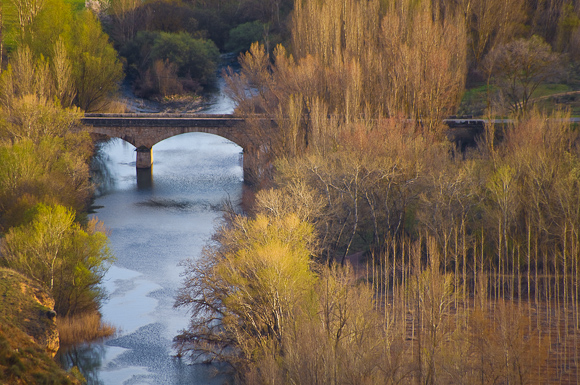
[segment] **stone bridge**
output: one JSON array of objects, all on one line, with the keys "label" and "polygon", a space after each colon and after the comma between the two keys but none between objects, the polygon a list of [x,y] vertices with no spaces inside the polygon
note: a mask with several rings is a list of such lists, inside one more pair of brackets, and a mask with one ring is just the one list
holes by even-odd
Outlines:
[{"label": "stone bridge", "polygon": [[163,140],[183,133],[202,132],[217,135],[227,139],[247,150],[246,136],[244,134],[242,125],[244,122],[244,118],[237,118],[232,115],[170,114],[86,114],[82,121],[88,128],[90,132],[107,136],[120,138],[134,145],[137,153],[136,164],[137,169],[149,168],[153,165],[152,147]]},{"label": "stone bridge", "polygon": [[[239,145],[244,151],[243,170],[246,177],[253,152],[244,131],[245,119],[229,115],[175,114],[86,114],[82,121],[88,128],[90,132],[107,136],[120,138],[130,143],[136,147],[136,169],[150,169],[153,163],[152,148],[155,144],[163,140],[183,133],[202,132],[217,135],[227,139]],[[443,120],[448,125],[447,138],[461,148],[475,144],[475,138],[484,131],[484,126],[490,122],[481,119],[461,118],[452,118]],[[504,124],[508,121],[493,121],[494,124]],[[272,120],[262,116],[262,119]]]}]

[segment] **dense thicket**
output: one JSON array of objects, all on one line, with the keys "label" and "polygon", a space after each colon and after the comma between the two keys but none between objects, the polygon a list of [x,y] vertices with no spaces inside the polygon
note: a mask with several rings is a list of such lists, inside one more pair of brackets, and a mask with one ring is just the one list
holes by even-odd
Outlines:
[{"label": "dense thicket", "polygon": [[104,296],[99,286],[108,266],[113,259],[108,249],[108,241],[102,224],[92,219],[85,227],[75,222],[75,212],[62,206],[49,206],[39,204],[27,213],[29,220],[20,226],[11,228],[7,233],[0,247],[3,259],[3,264],[41,283],[48,289],[55,301],[55,311],[62,317],[97,311]]},{"label": "dense thicket", "polygon": [[[42,96],[56,96],[63,107],[74,105],[88,112],[105,109],[111,103],[111,96],[115,93],[122,78],[122,65],[106,34],[102,30],[101,25],[96,16],[88,10],[74,11],[69,3],[62,0],[48,0],[39,2],[10,1],[4,4],[6,19],[2,27],[5,32],[10,66],[15,71],[20,71],[19,76],[32,79],[34,66],[38,65],[37,78],[46,77]],[[25,63],[28,74],[15,67],[22,67]],[[13,90],[17,95],[29,91],[24,90]],[[42,76],[38,71],[46,71]]]},{"label": "dense thicket", "polygon": [[291,6],[289,1],[274,0],[270,1],[225,1],[209,2],[173,0],[142,1],[138,0],[116,0],[109,2],[95,1],[90,4],[99,14],[119,51],[127,60],[127,74],[139,95],[149,97],[196,93],[213,82],[218,60],[218,49],[236,53],[247,50],[252,42],[259,41],[273,42],[272,46],[280,41]]},{"label": "dense thicket", "polygon": [[89,175],[89,164],[94,149],[92,140],[80,123],[82,112],[102,109],[109,103],[121,77],[122,69],[116,53],[95,16],[87,10],[73,10],[69,3],[58,0],[33,2],[12,1],[3,3],[9,23],[5,23],[9,46],[9,60],[0,77],[0,265],[16,270],[42,284],[55,300],[55,309],[61,317],[90,313],[97,314],[103,294],[99,286],[102,277],[112,260],[104,227],[97,219],[88,221],[86,212],[93,190]]},{"label": "dense thicket", "polygon": [[134,72],[140,79],[135,84],[135,90],[138,95],[144,97],[150,97],[156,95],[166,96],[187,93],[194,93],[200,90],[201,85],[206,85],[214,79],[219,52],[211,40],[196,38],[185,32],[172,33],[164,32],[151,32],[141,31],[123,47],[121,52],[127,59],[127,63],[130,67],[130,71]]},{"label": "dense thicket", "polygon": [[[248,383],[517,383],[574,382],[578,377],[580,322],[579,302],[580,154],[578,132],[566,112],[545,114],[531,108],[530,96],[535,88],[561,73],[566,61],[563,52],[573,55],[574,45],[562,44],[563,36],[573,37],[578,31],[577,3],[505,1],[305,1],[297,0],[292,18],[291,45],[276,48],[272,55],[258,43],[240,57],[242,73],[230,75],[233,96],[239,102],[237,113],[247,117],[250,147],[243,150],[258,160],[253,177],[259,188],[249,218],[230,218],[205,253],[207,265],[186,264],[187,277],[176,305],[189,307],[199,317],[175,340],[181,352],[230,361]],[[440,119],[458,108],[465,81],[477,76],[487,84],[497,84],[498,98],[487,107],[502,107],[502,113],[513,111],[512,119],[499,125],[488,124],[475,146],[462,152],[446,141]],[[313,261],[301,270],[301,280],[271,261],[277,256],[301,265],[305,246]],[[298,224],[283,226],[296,237],[273,230],[289,218],[310,227],[306,237]],[[277,275],[271,286],[260,284],[271,268]],[[256,112],[274,116],[275,125],[255,117]],[[337,266],[354,264],[354,272]],[[259,223],[263,233],[253,232]],[[275,248],[286,243],[283,253]]]},{"label": "dense thicket", "polygon": [[[271,60],[263,46],[256,44],[240,58],[242,69],[240,74],[231,74],[230,83],[232,96],[238,103],[237,113],[251,116],[259,112],[275,117],[279,129],[272,130],[268,121],[259,121],[248,126],[249,143],[256,143],[248,151],[259,151],[267,140],[268,155],[270,159],[300,154],[307,148],[322,155],[330,148],[347,125],[358,122],[364,125],[372,120],[387,117],[407,117],[421,120],[426,130],[436,134],[441,132],[442,119],[456,111],[463,91],[466,73],[466,44],[465,25],[460,18],[444,16],[428,2],[420,2],[413,6],[405,1],[397,2],[386,9],[376,0],[366,2],[350,1],[296,2],[292,22],[292,53],[278,45]],[[269,169],[257,169],[253,181],[260,180]]]},{"label": "dense thicket", "polygon": [[[389,120],[375,126],[351,126],[351,134],[342,134],[325,156],[310,153],[277,163],[276,188],[258,192],[254,207],[256,219],[236,218],[218,233],[217,244],[202,255],[207,262],[186,264],[187,281],[176,304],[193,308],[192,326],[176,339],[182,353],[189,352],[211,359],[224,359],[234,364],[243,378],[252,383],[310,383],[313,378],[324,378],[323,383],[342,383],[346,377],[354,383],[494,383],[523,383],[573,380],[577,376],[579,311],[578,282],[580,203],[578,195],[578,135],[565,120],[536,115],[505,128],[504,139],[498,143],[488,136],[466,159],[451,158],[448,147],[416,133],[409,124]],[[302,268],[305,284],[274,262],[279,258],[297,269],[304,255],[293,242],[304,242],[314,262]],[[306,236],[296,230],[299,225],[275,224],[287,217],[302,221],[314,232]],[[347,261],[357,266],[356,278],[330,265]],[[290,236],[275,231],[276,225],[298,234]],[[253,232],[258,223],[264,234]]]}]

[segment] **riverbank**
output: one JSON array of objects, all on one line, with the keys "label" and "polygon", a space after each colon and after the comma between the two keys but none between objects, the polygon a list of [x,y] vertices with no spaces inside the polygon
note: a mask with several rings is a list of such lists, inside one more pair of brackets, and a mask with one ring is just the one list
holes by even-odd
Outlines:
[{"label": "riverbank", "polygon": [[223,75],[224,70],[232,69],[234,72],[239,71],[240,67],[237,61],[237,56],[232,53],[227,53],[220,56],[220,62],[216,74],[214,84],[207,87],[200,95],[194,94],[177,95],[165,97],[158,97],[150,99],[141,98],[136,96],[133,91],[132,86],[128,81],[124,81],[120,88],[120,93],[119,102],[126,113],[194,113],[217,114],[226,114],[233,113],[235,106],[234,101],[228,96],[226,91],[227,85]]},{"label": "riverbank", "polygon": [[189,94],[183,95],[177,95],[165,97],[160,97],[152,99],[146,99],[135,96],[129,83],[126,81],[121,85],[120,92],[119,103],[124,106],[124,113],[195,113],[200,111],[205,105],[203,96],[198,95]]}]

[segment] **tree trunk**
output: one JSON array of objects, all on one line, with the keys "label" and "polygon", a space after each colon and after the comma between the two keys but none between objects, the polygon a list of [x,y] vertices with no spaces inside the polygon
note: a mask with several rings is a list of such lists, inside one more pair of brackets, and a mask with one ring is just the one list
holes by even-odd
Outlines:
[{"label": "tree trunk", "polygon": [[0,0],[0,74],[2,73],[3,59],[3,2],[4,1]]}]

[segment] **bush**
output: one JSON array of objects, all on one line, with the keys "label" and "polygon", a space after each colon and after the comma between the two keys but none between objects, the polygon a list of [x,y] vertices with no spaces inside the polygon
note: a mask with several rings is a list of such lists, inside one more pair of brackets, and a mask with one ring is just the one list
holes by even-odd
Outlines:
[{"label": "bush", "polygon": [[177,74],[181,77],[190,77],[194,79],[198,79],[202,84],[207,84],[214,76],[217,66],[217,62],[219,58],[219,51],[213,42],[209,40],[195,38],[191,35],[186,33],[166,33],[162,32],[156,37],[151,50],[151,60],[154,62],[158,60],[166,60],[177,65]]},{"label": "bush", "polygon": [[226,51],[231,52],[238,53],[249,50],[251,44],[257,41],[262,42],[264,32],[266,27],[268,26],[258,21],[255,21],[241,24],[229,31],[229,39],[225,46]]},{"label": "bush", "polygon": [[197,92],[200,85],[208,84],[214,78],[220,53],[212,41],[194,37],[186,32],[174,33],[140,31],[133,40],[126,44],[122,51],[123,56],[127,58],[129,69],[137,79],[135,86],[137,93],[144,98],[157,94],[165,96],[190,92]]},{"label": "bush", "polygon": [[22,224],[25,219],[24,213],[38,203],[43,202],[71,207],[78,211],[85,209],[89,194],[93,191],[88,178],[89,171],[85,159],[86,135],[69,134],[64,138],[46,137],[37,144],[28,139],[23,139],[13,144],[8,143],[0,145],[0,162],[3,166],[0,170],[0,227],[5,229]]},{"label": "bush", "polygon": [[220,246],[205,249],[204,263],[190,261],[186,265],[186,280],[176,302],[177,306],[184,306],[192,310],[191,327],[175,338],[178,354],[188,353],[195,357],[203,356],[226,361],[233,365],[248,383],[338,383],[340,379],[346,379],[347,383],[386,383],[396,380],[397,357],[400,350],[388,327],[385,318],[378,312],[371,287],[357,284],[351,269],[314,264],[309,258],[315,248],[312,226],[295,215],[267,216],[258,213],[255,219],[237,217],[216,236]]},{"label": "bush", "polygon": [[180,32],[196,33],[198,29],[198,23],[195,17],[194,12],[190,6],[176,2],[169,2],[165,0],[155,0],[145,3],[140,9],[144,16],[142,16],[143,25],[137,27],[139,30],[160,31],[177,33]]}]

